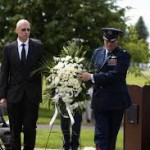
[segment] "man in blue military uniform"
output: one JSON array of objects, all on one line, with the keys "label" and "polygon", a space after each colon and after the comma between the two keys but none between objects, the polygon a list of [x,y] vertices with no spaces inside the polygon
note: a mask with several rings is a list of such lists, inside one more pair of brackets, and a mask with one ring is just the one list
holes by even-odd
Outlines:
[{"label": "man in blue military uniform", "polygon": [[94,85],[94,89],[92,103],[92,107],[94,112],[96,124],[95,125],[95,130],[94,141],[96,146],[96,150],[115,150],[116,140],[118,133],[122,120],[125,109],[131,106],[131,101],[128,92],[126,84],[126,76],[128,68],[130,64],[130,55],[124,50],[119,47],[118,42],[118,38],[122,31],[118,29],[112,28],[101,28],[104,32],[103,38],[104,40],[104,46],[97,49],[93,52],[92,59],[92,64],[97,67],[97,72],[93,74],[92,73],[84,72],[78,75],[78,79],[85,81],[91,81]]}]

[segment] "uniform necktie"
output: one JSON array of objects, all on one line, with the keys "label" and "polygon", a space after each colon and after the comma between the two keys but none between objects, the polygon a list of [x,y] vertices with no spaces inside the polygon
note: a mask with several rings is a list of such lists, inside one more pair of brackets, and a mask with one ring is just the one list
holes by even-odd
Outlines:
[{"label": "uniform necktie", "polygon": [[107,59],[111,54],[111,52],[108,52],[107,55]]},{"label": "uniform necktie", "polygon": [[107,51],[109,52],[105,52],[105,56],[104,61],[106,61],[111,54],[111,52]]},{"label": "uniform necktie", "polygon": [[25,44],[22,44],[21,59],[22,65],[25,65],[26,59],[25,46]]}]

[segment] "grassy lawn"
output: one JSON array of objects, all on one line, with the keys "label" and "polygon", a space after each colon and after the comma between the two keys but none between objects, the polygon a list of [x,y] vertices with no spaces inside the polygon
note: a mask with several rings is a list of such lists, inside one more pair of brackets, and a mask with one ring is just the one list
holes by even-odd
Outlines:
[{"label": "grassy lawn", "polygon": [[[47,148],[56,148],[61,149],[62,145],[62,134],[60,130],[52,130],[52,131],[49,138]],[[94,137],[94,131],[93,129],[87,130],[88,129],[83,129],[81,130],[81,134],[80,141],[81,147],[90,146],[94,146],[93,135]],[[47,105],[42,103],[40,107],[40,111],[39,116],[38,123],[47,124],[49,124],[50,118],[52,117],[53,113],[53,109],[51,109],[49,110]],[[36,147],[41,147],[45,148],[46,146],[46,144],[50,130],[40,130],[40,128],[37,132],[37,136]],[[146,81],[144,77],[136,77],[132,75],[128,75],[127,78],[127,84],[130,85],[138,85],[142,87],[144,85]],[[122,150],[123,148],[123,130],[120,130],[118,137],[117,144],[117,150]],[[150,77],[150,71],[144,71],[144,73],[149,79]],[[55,124],[59,124],[60,123],[59,118],[59,116],[58,116],[55,122]]]},{"label": "grassy lawn", "polygon": [[146,81],[144,77],[136,77],[132,75],[128,75],[127,78],[127,84],[130,85],[137,85],[143,87],[144,86]]},{"label": "grassy lawn", "polygon": [[[60,130],[52,130],[51,134],[50,135],[49,137],[50,130],[40,130],[40,128],[37,132],[37,134],[36,147],[47,148],[57,149],[61,149],[62,147],[63,142],[62,138],[62,134]],[[80,147],[94,147],[94,140],[93,142],[94,133],[92,129],[83,129],[81,130],[80,143]],[[117,150],[122,150],[123,140],[123,132],[121,129],[118,136],[117,145]]]},{"label": "grassy lawn", "polygon": [[[49,148],[61,149],[63,144],[63,140],[61,131],[59,130],[53,130],[50,135],[50,137],[49,135],[50,131],[51,130],[38,130],[37,132],[37,136],[36,147],[41,147],[45,148],[46,146],[46,144],[48,149]],[[93,130],[81,130],[80,145],[81,147],[90,146],[94,146],[93,139],[93,134],[94,134]],[[47,140],[48,140],[48,144],[47,144]],[[48,135],[49,136],[49,140],[48,137]]]}]

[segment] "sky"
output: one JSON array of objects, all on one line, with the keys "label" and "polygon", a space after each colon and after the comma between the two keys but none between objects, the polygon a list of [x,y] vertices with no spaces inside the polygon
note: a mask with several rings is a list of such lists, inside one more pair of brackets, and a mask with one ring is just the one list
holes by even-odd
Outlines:
[{"label": "sky", "polygon": [[[130,18],[130,20],[126,23],[129,25],[135,25],[135,24],[138,20],[140,16],[142,16],[146,27],[148,30],[150,36],[150,0],[118,0],[117,4],[121,7],[130,6],[134,9],[132,9],[126,12],[126,16],[129,16]],[[149,35],[148,41],[150,44],[150,37]]]}]

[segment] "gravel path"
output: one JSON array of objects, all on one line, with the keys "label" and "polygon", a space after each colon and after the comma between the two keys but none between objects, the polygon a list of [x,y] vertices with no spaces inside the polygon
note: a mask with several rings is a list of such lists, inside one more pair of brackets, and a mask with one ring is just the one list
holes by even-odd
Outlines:
[{"label": "gravel path", "polygon": [[[94,132],[94,126],[91,122],[91,124],[82,124],[81,129],[83,128],[86,129],[93,129]],[[48,124],[37,124],[37,129],[49,129],[50,128]],[[60,125],[58,124],[54,124],[53,127],[53,129],[60,129]]]}]

